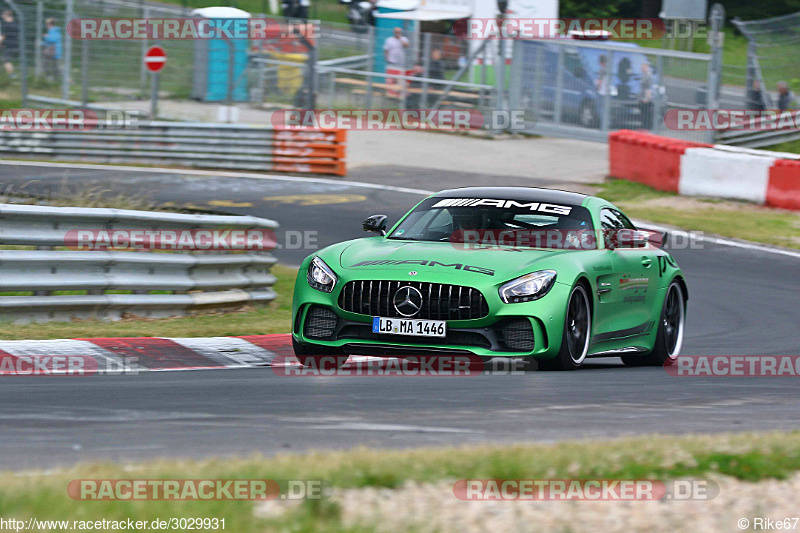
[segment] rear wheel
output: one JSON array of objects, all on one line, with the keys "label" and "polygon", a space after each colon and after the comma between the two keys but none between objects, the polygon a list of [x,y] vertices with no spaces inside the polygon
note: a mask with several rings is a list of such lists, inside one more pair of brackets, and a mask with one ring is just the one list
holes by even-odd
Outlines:
[{"label": "rear wheel", "polygon": [[680,283],[673,281],[668,288],[662,309],[656,340],[653,350],[646,356],[622,356],[623,363],[628,366],[663,366],[666,362],[675,360],[678,356],[682,346],[685,324],[685,315],[686,307],[684,295]]},{"label": "rear wheel", "polygon": [[539,368],[545,370],[571,370],[579,368],[582,364],[588,352],[591,330],[591,309],[587,292],[583,285],[578,284],[574,287],[571,292],[567,310],[561,347],[557,356],[550,360],[539,360]]},{"label": "rear wheel", "polygon": [[300,343],[292,339],[294,354],[302,365],[306,367],[321,369],[337,369],[342,367],[348,359],[348,355],[343,354],[341,349]]}]

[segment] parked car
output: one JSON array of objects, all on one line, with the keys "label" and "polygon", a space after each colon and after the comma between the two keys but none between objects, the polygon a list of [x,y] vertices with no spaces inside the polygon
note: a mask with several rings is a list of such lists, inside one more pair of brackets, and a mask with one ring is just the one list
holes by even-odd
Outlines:
[{"label": "parked car", "polygon": [[[561,122],[569,124],[575,124],[588,128],[599,128],[602,121],[604,97],[607,93],[610,100],[609,128],[649,128],[649,119],[642,113],[652,113],[652,103],[649,110],[641,105],[641,96],[646,88],[641,85],[645,70],[649,71],[651,82],[650,91],[651,102],[665,94],[657,72],[642,49],[634,43],[604,41],[602,48],[589,47],[583,44],[562,44],[544,40],[523,42],[523,80],[522,103],[524,109],[531,109],[546,117],[554,117],[558,88],[558,74],[559,48],[563,47],[563,78],[561,82]],[[606,69],[609,76],[603,76]]]}]

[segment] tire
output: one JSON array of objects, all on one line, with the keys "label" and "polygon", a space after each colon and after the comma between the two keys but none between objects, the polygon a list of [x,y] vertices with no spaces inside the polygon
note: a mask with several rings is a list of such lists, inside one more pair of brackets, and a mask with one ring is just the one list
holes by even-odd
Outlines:
[{"label": "tire", "polygon": [[305,367],[329,370],[341,368],[345,363],[349,356],[343,353],[340,349],[300,343],[293,338],[292,341],[294,353],[301,364]]},{"label": "tire", "polygon": [[653,350],[648,355],[639,355],[623,356],[622,361],[627,366],[662,366],[668,361],[674,361],[679,355],[682,345],[685,327],[686,302],[681,285],[676,281],[672,281],[668,288],[664,301],[659,319],[659,326]]},{"label": "tire", "polygon": [[543,370],[574,370],[581,366],[587,355],[591,336],[592,313],[588,293],[583,285],[577,284],[571,291],[566,313],[562,341],[559,352],[555,358],[548,360],[538,360],[539,368]]},{"label": "tire", "polygon": [[585,128],[598,128],[599,122],[597,112],[593,103],[589,100],[584,100],[580,107],[578,120],[580,125]]}]

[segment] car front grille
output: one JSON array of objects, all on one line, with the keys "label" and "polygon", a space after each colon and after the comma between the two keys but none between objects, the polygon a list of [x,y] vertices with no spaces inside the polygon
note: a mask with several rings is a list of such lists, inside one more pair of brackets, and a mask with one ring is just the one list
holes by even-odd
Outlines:
[{"label": "car front grille", "polygon": [[[423,282],[391,281],[367,280],[363,281],[351,281],[344,285],[339,297],[339,307],[346,311],[373,316],[442,320],[458,320],[477,319],[487,316],[489,311],[485,298],[479,290],[469,287],[454,285]],[[420,311],[415,316],[403,317],[394,307],[393,298],[399,288],[410,286],[419,290],[422,295],[422,305]]]}]

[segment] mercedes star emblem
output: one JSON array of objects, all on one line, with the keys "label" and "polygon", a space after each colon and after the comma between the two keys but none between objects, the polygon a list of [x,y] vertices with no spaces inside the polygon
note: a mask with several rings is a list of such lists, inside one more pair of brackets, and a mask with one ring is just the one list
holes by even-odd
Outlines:
[{"label": "mercedes star emblem", "polygon": [[396,291],[393,299],[393,303],[396,310],[401,316],[408,317],[412,317],[416,315],[420,312],[422,306],[423,300],[421,292],[417,289],[411,286],[403,286]]}]

